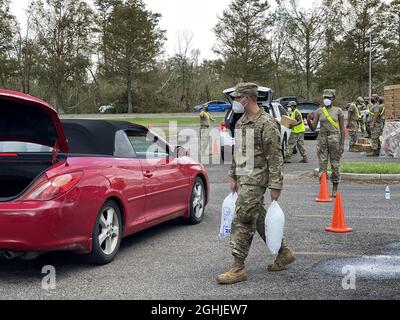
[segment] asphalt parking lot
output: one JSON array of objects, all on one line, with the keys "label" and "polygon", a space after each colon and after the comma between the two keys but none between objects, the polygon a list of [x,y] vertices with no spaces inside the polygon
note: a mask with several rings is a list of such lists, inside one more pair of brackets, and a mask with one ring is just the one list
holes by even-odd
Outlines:
[{"label": "asphalt parking lot", "polygon": [[[307,165],[295,163],[285,166],[285,189],[280,202],[286,216],[286,240],[297,254],[297,260],[287,271],[272,274],[267,272],[266,267],[275,258],[268,252],[264,243],[256,236],[247,262],[248,282],[230,286],[218,286],[213,279],[232,263],[228,243],[218,239],[218,233],[222,201],[229,192],[228,165],[208,165],[211,185],[211,200],[203,223],[196,226],[185,226],[175,220],[132,236],[124,240],[119,254],[113,263],[103,267],[94,267],[85,263],[81,257],[68,253],[52,253],[31,261],[0,261],[0,299],[206,299],[400,299],[400,185],[392,185],[392,199],[385,202],[384,193],[385,185],[345,183],[341,185],[347,222],[355,230],[351,234],[330,234],[323,229],[331,223],[333,204],[318,204],[313,202],[319,190],[318,182],[307,175],[301,176],[297,174],[312,171],[317,165],[315,150],[315,141],[305,141],[312,161]],[[56,272],[56,289],[47,291],[42,288],[42,268],[47,265],[55,266]],[[341,269],[349,265],[355,272],[355,289],[343,290],[342,283],[344,276]],[[352,160],[364,159],[361,155],[345,153],[345,159]],[[299,155],[292,160],[300,160]]]}]

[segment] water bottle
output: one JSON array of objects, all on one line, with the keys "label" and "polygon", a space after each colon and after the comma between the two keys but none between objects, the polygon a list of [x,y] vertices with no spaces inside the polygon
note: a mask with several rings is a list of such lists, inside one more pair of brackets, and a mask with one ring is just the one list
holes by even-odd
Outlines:
[{"label": "water bottle", "polygon": [[391,191],[388,185],[385,190],[385,198],[386,200],[390,200],[391,198]]}]

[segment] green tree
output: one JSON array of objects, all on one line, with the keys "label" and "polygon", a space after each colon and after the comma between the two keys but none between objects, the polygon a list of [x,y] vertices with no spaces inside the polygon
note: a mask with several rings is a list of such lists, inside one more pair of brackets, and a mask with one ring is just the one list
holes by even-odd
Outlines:
[{"label": "green tree", "polygon": [[163,43],[165,39],[164,32],[158,28],[160,15],[147,10],[142,0],[127,0],[122,3],[117,3],[113,4],[111,12],[104,25],[99,27],[104,28],[101,32],[102,36],[102,53],[104,58],[101,64],[101,68],[107,78],[124,81],[126,87],[128,106],[128,112],[133,114],[133,91],[135,79],[142,73],[150,71],[155,63],[155,59],[162,53]]},{"label": "green tree", "polygon": [[79,92],[86,80],[87,69],[90,65],[91,61],[91,57],[92,12],[88,4],[82,0],[34,0],[31,5],[30,10],[32,14],[32,21],[34,28],[34,37],[37,39],[40,52],[38,62],[41,68],[41,79],[48,84],[51,89],[55,107],[59,111],[63,112],[66,106],[66,89],[71,86],[75,88],[74,97],[75,103],[79,98]]},{"label": "green tree", "polygon": [[3,87],[7,87],[7,83],[9,82],[11,74],[13,73],[12,62],[12,50],[13,34],[15,30],[15,26],[17,25],[15,17],[10,13],[10,0],[0,0],[0,82]]},{"label": "green tree", "polygon": [[218,19],[218,23],[214,28],[214,32],[217,38],[217,43],[213,50],[222,57],[225,63],[225,72],[235,81],[267,81],[271,79],[271,75],[267,71],[269,66],[271,66],[270,53],[270,41],[267,36],[271,26],[268,1],[264,0],[234,0]]},{"label": "green tree", "polygon": [[309,10],[305,10],[299,7],[298,1],[293,0],[287,1],[280,1],[280,6],[286,17],[286,26],[287,37],[290,39],[287,44],[291,54],[291,59],[298,70],[304,75],[306,82],[306,86],[307,98],[311,100],[313,95],[313,79],[317,70],[321,68],[325,49],[325,37],[331,25],[331,16],[322,4],[315,6]]}]

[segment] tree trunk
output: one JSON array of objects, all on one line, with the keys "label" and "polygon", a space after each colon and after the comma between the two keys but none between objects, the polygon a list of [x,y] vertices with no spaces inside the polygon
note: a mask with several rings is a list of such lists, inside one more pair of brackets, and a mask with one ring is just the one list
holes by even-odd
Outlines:
[{"label": "tree trunk", "polygon": [[129,78],[127,83],[128,101],[128,113],[131,114],[133,113],[133,99],[132,84],[132,80],[133,79]]}]

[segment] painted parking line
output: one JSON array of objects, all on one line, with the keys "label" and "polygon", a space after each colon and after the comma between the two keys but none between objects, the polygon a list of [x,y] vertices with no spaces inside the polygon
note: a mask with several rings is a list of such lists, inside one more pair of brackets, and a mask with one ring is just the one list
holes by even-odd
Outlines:
[{"label": "painted parking line", "polygon": [[351,253],[327,252],[299,252],[295,251],[294,254],[298,256],[323,256],[342,257],[362,257],[367,256],[364,254],[355,253]]},{"label": "painted parking line", "polygon": [[[346,220],[347,218],[352,219],[381,219],[396,220],[400,220],[400,217],[394,217],[376,216],[352,216],[346,215]],[[305,218],[328,218],[332,216],[330,215],[294,215],[294,217]]]}]

